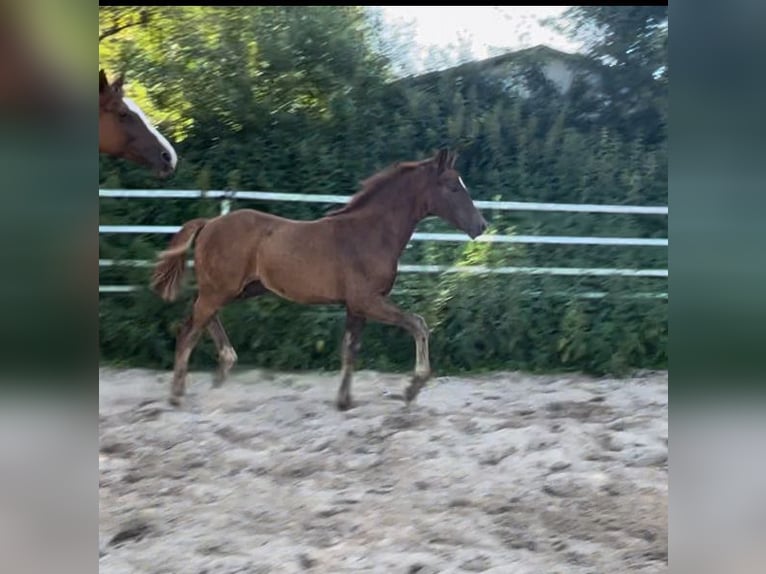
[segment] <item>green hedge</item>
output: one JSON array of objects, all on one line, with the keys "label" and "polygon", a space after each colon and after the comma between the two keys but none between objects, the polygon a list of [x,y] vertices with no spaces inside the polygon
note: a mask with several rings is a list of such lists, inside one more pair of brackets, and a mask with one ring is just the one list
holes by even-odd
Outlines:
[{"label": "green hedge", "polygon": [[[431,329],[431,356],[434,369],[441,374],[499,369],[517,369],[533,371],[574,370],[598,374],[625,374],[634,368],[655,369],[667,367],[667,300],[635,297],[637,293],[657,291],[657,280],[632,278],[589,281],[587,285],[573,286],[571,278],[518,275],[420,274],[400,274],[392,298],[404,309],[424,315]],[[342,306],[301,306],[268,294],[258,299],[234,303],[223,309],[221,317],[242,364],[281,370],[338,369],[344,317]],[[180,301],[168,305],[147,290],[129,294],[103,294],[100,303],[102,359],[132,365],[172,369],[175,332],[190,310],[194,290],[188,288]],[[370,323],[365,331],[360,367],[399,371],[410,370],[414,363],[414,345],[410,336],[400,328]],[[462,264],[498,264],[497,257],[491,257],[499,244],[468,244]],[[211,368],[216,360],[213,344],[206,335],[192,357],[192,366]],[[607,293],[604,298],[584,298],[585,288]],[[135,272],[131,279],[146,285],[146,272]]]}]

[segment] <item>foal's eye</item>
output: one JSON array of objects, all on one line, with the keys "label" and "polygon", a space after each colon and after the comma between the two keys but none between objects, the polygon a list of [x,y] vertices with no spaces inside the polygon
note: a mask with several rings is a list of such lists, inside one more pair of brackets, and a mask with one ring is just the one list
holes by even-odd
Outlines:
[{"label": "foal's eye", "polygon": [[121,110],[118,115],[119,115],[119,118],[123,120],[127,119],[129,117],[129,113],[125,110]]}]

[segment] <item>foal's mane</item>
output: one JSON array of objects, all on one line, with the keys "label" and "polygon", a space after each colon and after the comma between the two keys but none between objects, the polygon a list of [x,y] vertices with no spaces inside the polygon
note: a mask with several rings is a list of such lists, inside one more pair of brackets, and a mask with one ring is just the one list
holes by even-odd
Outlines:
[{"label": "foal's mane", "polygon": [[367,205],[372,199],[385,194],[393,197],[386,192],[399,188],[401,178],[415,169],[431,162],[432,158],[420,161],[397,162],[380,171],[361,182],[361,190],[354,194],[347,204],[341,207],[327,212],[326,216],[333,216],[352,212]]}]

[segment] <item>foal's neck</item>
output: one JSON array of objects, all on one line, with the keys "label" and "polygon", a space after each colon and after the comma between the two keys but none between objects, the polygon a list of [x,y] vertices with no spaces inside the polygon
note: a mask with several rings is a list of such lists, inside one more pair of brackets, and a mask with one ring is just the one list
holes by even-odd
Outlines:
[{"label": "foal's neck", "polygon": [[411,238],[418,223],[428,215],[423,195],[415,189],[399,188],[382,193],[372,201],[359,212],[359,222],[364,226],[366,234],[375,239],[378,244],[384,246],[398,259]]}]

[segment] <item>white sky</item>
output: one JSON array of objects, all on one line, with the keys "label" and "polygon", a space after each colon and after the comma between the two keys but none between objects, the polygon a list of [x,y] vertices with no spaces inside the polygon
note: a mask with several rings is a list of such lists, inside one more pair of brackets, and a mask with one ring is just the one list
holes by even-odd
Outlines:
[{"label": "white sky", "polygon": [[413,22],[415,35],[413,41],[418,45],[420,54],[424,54],[429,46],[446,47],[450,44],[457,44],[461,34],[467,38],[473,56],[478,59],[487,58],[489,46],[508,48],[509,51],[542,44],[567,52],[576,52],[578,46],[567,38],[540,24],[542,18],[560,16],[567,6],[442,6],[436,7],[414,6],[381,6],[386,21],[391,24],[404,21]]}]

